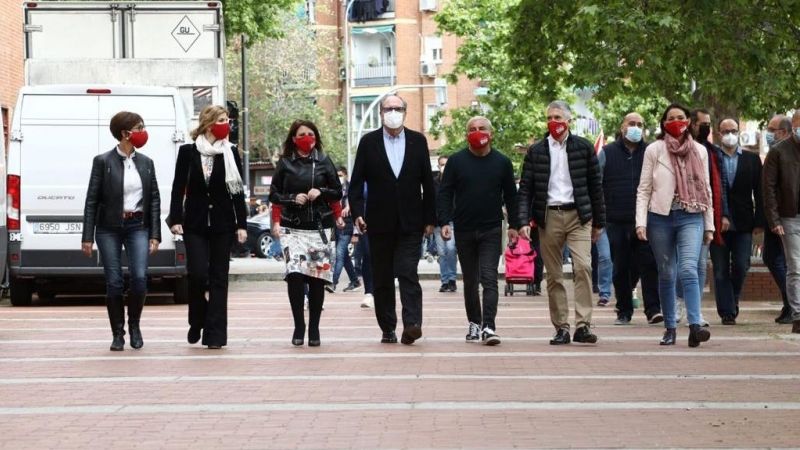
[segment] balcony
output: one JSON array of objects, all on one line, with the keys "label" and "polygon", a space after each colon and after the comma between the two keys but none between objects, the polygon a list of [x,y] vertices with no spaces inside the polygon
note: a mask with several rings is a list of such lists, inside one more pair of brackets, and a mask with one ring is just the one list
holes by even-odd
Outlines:
[{"label": "balcony", "polygon": [[374,0],[350,0],[353,4],[350,11],[349,21],[353,23],[362,23],[372,21],[390,19],[395,18],[395,6],[396,0],[389,0],[388,5],[384,9],[383,2],[377,2]]},{"label": "balcony", "polygon": [[390,86],[394,84],[397,76],[396,61],[390,61],[388,62],[356,63],[353,67],[353,78],[355,87],[378,86]]}]

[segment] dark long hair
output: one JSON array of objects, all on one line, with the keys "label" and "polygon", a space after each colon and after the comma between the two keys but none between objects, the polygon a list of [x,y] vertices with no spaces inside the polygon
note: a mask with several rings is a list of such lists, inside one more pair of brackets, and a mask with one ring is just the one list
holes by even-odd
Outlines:
[{"label": "dark long hair", "polygon": [[294,121],[290,127],[287,137],[282,146],[282,152],[281,157],[285,158],[290,157],[297,149],[295,144],[292,138],[296,135],[298,129],[302,126],[307,127],[313,131],[315,136],[316,141],[315,148],[323,152],[323,144],[321,136],[315,124],[309,120],[299,119]]},{"label": "dark long hair", "polygon": [[[690,111],[685,107],[677,103],[672,103],[665,109],[661,117],[659,122],[660,132],[658,139],[663,140],[666,134],[666,131],[664,126],[667,116],[668,112],[672,109],[679,109],[683,111],[688,121],[690,118]],[[691,126],[688,126],[684,132],[684,136],[689,135]]]}]

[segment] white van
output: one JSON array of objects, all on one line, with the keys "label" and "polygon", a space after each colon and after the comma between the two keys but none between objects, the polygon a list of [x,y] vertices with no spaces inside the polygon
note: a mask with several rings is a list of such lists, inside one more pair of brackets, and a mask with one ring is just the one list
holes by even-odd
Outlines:
[{"label": "white van", "polygon": [[93,158],[114,148],[117,143],[109,129],[110,118],[120,110],[135,112],[143,117],[150,140],[140,151],[154,161],[161,199],[162,242],[157,253],[150,256],[148,271],[148,289],[152,292],[167,290],[173,292],[176,303],[186,303],[188,293],[184,247],[181,239],[170,232],[163,220],[168,214],[177,150],[189,137],[187,112],[176,88],[94,85],[52,85],[21,88],[11,126],[11,140],[8,151],[7,208],[9,278],[11,301],[14,306],[30,305],[34,291],[42,299],[51,299],[60,294],[104,293],[104,276],[99,253],[95,250],[93,259],[86,258],[81,251],[83,212]]}]

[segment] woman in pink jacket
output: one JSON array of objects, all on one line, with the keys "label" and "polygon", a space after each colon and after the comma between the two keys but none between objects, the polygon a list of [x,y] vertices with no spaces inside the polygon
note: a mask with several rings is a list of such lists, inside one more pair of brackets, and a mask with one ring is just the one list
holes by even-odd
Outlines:
[{"label": "woman in pink jacket", "polygon": [[688,344],[692,348],[710,339],[709,331],[701,327],[701,290],[698,279],[697,264],[702,244],[711,242],[714,230],[710,183],[708,179],[708,154],[704,147],[694,141],[689,132],[689,110],[678,104],[673,104],[667,107],[660,120],[660,135],[658,140],[647,147],[637,196],[636,215],[636,230],[639,240],[649,240],[658,264],[659,278],[659,291],[666,329],[660,345],[674,345],[676,340],[675,285],[678,275],[682,283],[690,329]]}]

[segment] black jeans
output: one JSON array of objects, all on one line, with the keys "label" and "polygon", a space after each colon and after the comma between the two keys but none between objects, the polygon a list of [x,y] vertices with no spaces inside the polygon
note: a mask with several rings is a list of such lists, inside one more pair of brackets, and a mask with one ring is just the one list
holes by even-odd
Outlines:
[{"label": "black jeans", "polygon": [[366,235],[371,253],[371,264],[374,286],[374,302],[376,318],[380,327],[383,332],[394,331],[397,325],[396,304],[394,278],[398,278],[402,310],[402,317],[404,328],[413,325],[422,326],[422,290],[419,282],[418,269],[422,232],[402,234],[394,233],[377,233],[371,232]]},{"label": "black jeans", "polygon": [[[203,328],[202,345],[216,345],[223,346],[227,344],[227,308],[229,261],[230,251],[235,237],[235,233],[213,233],[209,232],[204,234],[184,233],[184,240],[186,249],[189,290],[189,326]],[[209,293],[208,300],[205,295],[207,288]]]},{"label": "black jeans", "polygon": [[[469,322],[496,330],[495,323],[498,301],[498,265],[502,250],[502,227],[499,226],[488,230],[478,231],[461,231],[456,227],[455,236],[457,253],[460,261],[463,275],[463,286],[466,312]],[[481,309],[481,301],[478,289],[478,282],[483,288],[483,306]]]},{"label": "black jeans", "polygon": [[539,234],[538,228],[531,230],[531,238],[532,248],[536,251],[536,255],[534,259],[534,270],[533,279],[534,283],[541,283],[543,279],[543,274],[544,266],[540,243]]},{"label": "black jeans", "polygon": [[617,301],[616,306],[619,314],[631,319],[633,312],[632,296],[633,282],[637,273],[641,283],[645,315],[648,319],[661,311],[658,284],[658,270],[653,252],[648,242],[639,240],[635,234],[635,223],[607,223],[607,231],[613,263],[613,271],[612,280]]},{"label": "black jeans", "polygon": [[783,245],[780,236],[775,235],[767,226],[764,231],[762,254],[763,263],[767,266],[776,284],[780,290],[784,307],[789,308],[786,289],[787,269],[787,264],[784,253]]}]

